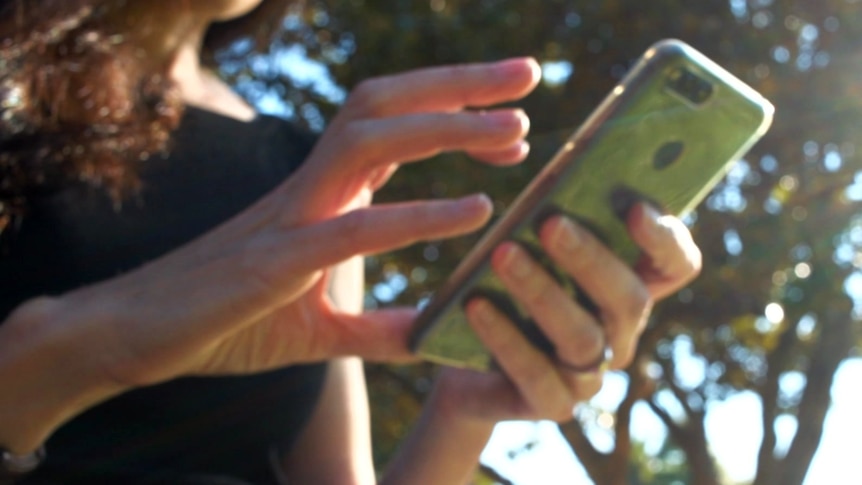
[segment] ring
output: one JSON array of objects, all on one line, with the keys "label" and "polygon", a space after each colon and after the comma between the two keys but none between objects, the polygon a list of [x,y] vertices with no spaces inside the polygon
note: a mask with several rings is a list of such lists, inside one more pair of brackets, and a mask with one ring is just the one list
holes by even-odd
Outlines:
[{"label": "ring", "polygon": [[556,360],[558,366],[565,370],[577,373],[602,373],[609,370],[611,361],[613,360],[614,353],[612,348],[606,346],[601,354],[591,363],[584,365],[575,365],[558,358]]}]

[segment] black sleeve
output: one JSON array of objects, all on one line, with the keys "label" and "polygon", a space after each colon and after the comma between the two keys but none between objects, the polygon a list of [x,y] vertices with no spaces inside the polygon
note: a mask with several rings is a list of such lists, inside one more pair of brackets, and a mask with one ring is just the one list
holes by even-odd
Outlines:
[{"label": "black sleeve", "polygon": [[307,157],[315,140],[313,136],[280,119],[262,116],[247,124],[190,107],[173,141],[169,157],[154,157],[141,164],[142,191],[117,207],[102,189],[80,183],[74,184],[33,200],[21,226],[7,228],[0,255],[0,322],[22,301],[36,296],[59,294],[81,286],[113,277],[158,257],[206,232],[241,211],[287,178]]}]

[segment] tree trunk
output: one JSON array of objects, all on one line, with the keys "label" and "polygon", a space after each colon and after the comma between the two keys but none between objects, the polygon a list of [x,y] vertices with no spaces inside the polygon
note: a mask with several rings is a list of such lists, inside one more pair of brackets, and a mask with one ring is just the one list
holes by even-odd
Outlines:
[{"label": "tree trunk", "polygon": [[798,429],[787,454],[776,468],[774,476],[764,477],[753,485],[781,484],[786,485],[794,485],[803,483],[814,455],[820,444],[823,432],[824,420],[831,404],[831,390],[836,370],[854,346],[852,323],[849,318],[849,311],[843,314],[833,310],[824,319],[820,339],[813,353],[810,367],[807,373],[807,384],[797,413]]}]

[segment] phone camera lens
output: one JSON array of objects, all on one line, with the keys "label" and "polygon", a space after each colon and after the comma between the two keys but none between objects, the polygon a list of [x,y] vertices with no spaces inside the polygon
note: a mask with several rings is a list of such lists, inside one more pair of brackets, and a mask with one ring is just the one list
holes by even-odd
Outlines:
[{"label": "phone camera lens", "polygon": [[679,95],[691,102],[697,105],[703,104],[713,95],[714,91],[713,85],[696,74],[685,68],[677,68],[670,73],[667,79],[668,87]]}]

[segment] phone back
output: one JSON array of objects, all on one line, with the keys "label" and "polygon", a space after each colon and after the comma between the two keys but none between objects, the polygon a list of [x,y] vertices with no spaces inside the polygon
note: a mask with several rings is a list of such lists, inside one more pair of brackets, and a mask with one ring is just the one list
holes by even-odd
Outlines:
[{"label": "phone back", "polygon": [[769,128],[774,108],[763,97],[688,45],[676,40],[665,40],[653,46],[515,201],[508,213],[490,229],[418,316],[411,343],[412,349],[422,358],[448,365],[486,370],[493,366],[493,359],[470,328],[462,308],[469,298],[480,295],[489,299],[515,322],[530,340],[551,354],[554,350],[518,304],[508,297],[503,286],[490,269],[489,259],[492,250],[503,240],[516,240],[526,247],[571,294],[590,310],[591,302],[579,293],[573,281],[553,266],[540,248],[535,229],[550,215],[564,212],[588,228],[624,261],[633,265],[640,253],[628,234],[623,215],[638,200],[648,200],[669,214],[682,215],[694,208],[726,173],[732,161],[739,159]]}]

